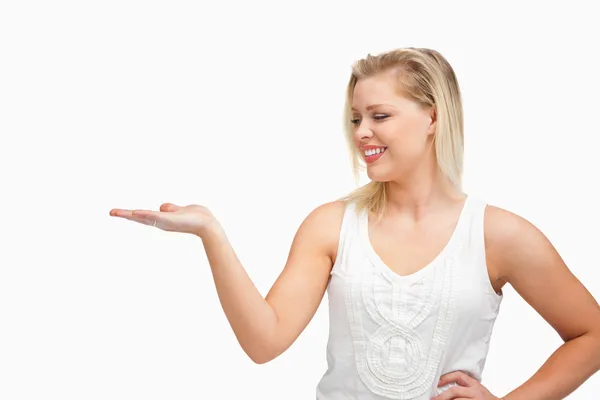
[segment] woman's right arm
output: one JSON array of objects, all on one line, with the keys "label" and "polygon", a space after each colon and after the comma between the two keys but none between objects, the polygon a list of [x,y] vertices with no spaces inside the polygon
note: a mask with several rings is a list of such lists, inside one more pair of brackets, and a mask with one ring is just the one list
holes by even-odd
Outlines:
[{"label": "woman's right arm", "polygon": [[321,205],[311,212],[301,224],[293,240],[285,267],[265,298],[260,294],[238,259],[221,226],[216,220],[207,225],[200,236],[206,252],[221,305],[240,345],[249,357],[256,363],[266,363],[287,350],[309,323],[318,308],[327,287],[330,272],[336,256],[345,204],[341,200]]}]

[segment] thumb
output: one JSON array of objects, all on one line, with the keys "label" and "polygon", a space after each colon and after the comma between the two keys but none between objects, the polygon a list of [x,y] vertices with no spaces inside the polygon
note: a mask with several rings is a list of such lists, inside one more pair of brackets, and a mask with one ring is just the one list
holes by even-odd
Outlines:
[{"label": "thumb", "polygon": [[177,211],[183,207],[181,207],[176,205],[172,203],[163,203],[160,207],[160,211],[165,212],[172,212]]}]

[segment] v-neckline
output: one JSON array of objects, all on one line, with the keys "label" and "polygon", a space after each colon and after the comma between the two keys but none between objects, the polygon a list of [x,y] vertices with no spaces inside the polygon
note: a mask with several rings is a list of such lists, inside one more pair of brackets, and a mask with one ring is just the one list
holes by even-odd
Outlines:
[{"label": "v-neckline", "polygon": [[369,215],[368,210],[364,210],[361,216],[360,233],[362,244],[371,262],[385,274],[390,279],[404,283],[412,283],[423,277],[427,272],[445,259],[447,254],[454,245],[455,241],[459,239],[462,228],[469,204],[471,199],[471,195],[467,195],[465,199],[457,221],[450,237],[440,252],[429,262],[418,270],[407,275],[400,275],[389,267],[381,258],[375,250],[371,242],[369,232]]}]

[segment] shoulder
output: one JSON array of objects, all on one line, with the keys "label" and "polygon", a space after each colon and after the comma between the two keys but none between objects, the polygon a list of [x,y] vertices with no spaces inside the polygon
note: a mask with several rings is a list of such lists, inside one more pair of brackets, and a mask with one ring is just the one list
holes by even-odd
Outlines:
[{"label": "shoulder", "polygon": [[346,207],[346,203],[340,200],[336,200],[322,204],[317,207],[308,215],[307,219],[318,220],[322,222],[337,222],[341,223]]},{"label": "shoulder", "polygon": [[589,332],[600,332],[600,309],[596,300],[571,271],[549,239],[533,224],[521,216],[498,207],[486,206],[484,228],[488,263],[492,262],[494,271],[505,283],[510,283],[514,290],[556,330],[562,339],[566,341]]},{"label": "shoulder", "polygon": [[311,211],[302,223],[298,232],[311,235],[315,241],[321,245],[332,259],[336,257],[342,223],[346,208],[346,202],[339,200],[323,203]]},{"label": "shoulder", "polygon": [[485,209],[484,220],[484,235],[488,265],[492,267],[498,279],[509,281],[514,272],[514,268],[523,267],[530,260],[530,256],[536,254],[548,254],[552,250],[552,246],[546,236],[532,223],[520,215],[497,206],[488,204]]},{"label": "shoulder", "polygon": [[340,231],[346,208],[346,203],[340,200],[338,200],[322,204],[314,209],[313,209],[303,222],[303,225],[309,226],[311,230],[317,231],[317,234],[325,236],[336,236]]}]

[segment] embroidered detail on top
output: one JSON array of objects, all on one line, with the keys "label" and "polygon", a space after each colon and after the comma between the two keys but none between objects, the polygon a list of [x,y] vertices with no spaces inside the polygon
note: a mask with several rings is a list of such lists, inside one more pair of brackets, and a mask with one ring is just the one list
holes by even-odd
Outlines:
[{"label": "embroidered detail on top", "polygon": [[[419,307],[405,308],[402,291],[409,289],[388,278],[366,260],[347,275],[348,281],[345,291],[346,308],[354,347],[356,368],[361,379],[368,389],[376,394],[397,400],[408,400],[413,399],[431,390],[450,330],[453,318],[455,302],[454,283],[456,276],[455,260],[459,253],[462,241],[457,239],[446,257],[434,265],[431,283],[413,286],[412,290],[419,290],[422,301]],[[416,329],[436,308],[437,314],[431,345],[427,347],[426,342]],[[364,322],[361,318],[361,310],[366,310],[369,320]],[[366,324],[375,325],[375,329],[366,329]]]}]

